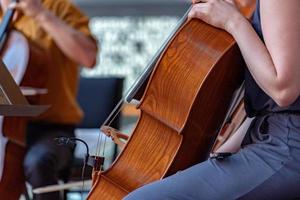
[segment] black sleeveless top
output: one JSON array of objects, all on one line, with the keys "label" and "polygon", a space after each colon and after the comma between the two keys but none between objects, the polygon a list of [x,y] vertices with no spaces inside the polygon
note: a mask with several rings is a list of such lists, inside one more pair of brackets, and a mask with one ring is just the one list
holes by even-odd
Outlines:
[{"label": "black sleeveless top", "polygon": [[[293,112],[298,111],[300,112],[300,98],[299,98],[291,105],[287,107],[280,107],[261,89],[257,84],[250,73],[248,69],[246,69],[245,72],[245,98],[244,96],[245,104],[245,108],[247,113],[249,117],[252,117],[257,115],[261,113],[268,112],[289,111]],[[257,2],[257,6],[252,18],[252,24],[255,30],[262,40],[263,40],[263,36],[261,27],[260,12],[259,0]]]}]

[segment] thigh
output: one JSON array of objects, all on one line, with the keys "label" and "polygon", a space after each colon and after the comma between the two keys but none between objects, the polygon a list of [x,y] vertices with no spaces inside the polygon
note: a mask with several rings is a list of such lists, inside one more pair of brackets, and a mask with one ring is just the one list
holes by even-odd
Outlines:
[{"label": "thigh", "polygon": [[279,166],[281,162],[274,164],[277,166],[273,168],[251,149],[245,148],[234,155],[220,161],[212,159],[196,165],[186,170],[179,172],[174,175],[140,188],[128,195],[125,199],[128,200],[192,200],[198,199],[205,200],[222,200],[226,199],[230,200],[237,199],[243,196],[259,186],[275,174],[280,168]]},{"label": "thigh", "polygon": [[51,169],[51,171],[57,171],[62,169],[68,166],[72,160],[73,154],[73,148],[66,146],[59,146],[51,139],[44,138],[40,140],[39,140],[29,147],[26,153],[24,163],[25,161],[25,167],[31,166],[36,168],[45,167]]},{"label": "thigh", "polygon": [[61,129],[55,129],[39,128],[34,128],[34,131],[29,131],[27,134],[27,139],[28,143],[26,156],[24,162],[25,171],[27,167],[28,168],[32,168],[33,171],[36,168],[46,168],[53,172],[56,172],[69,166],[72,160],[73,156],[73,152],[74,146],[67,146],[57,145],[54,139],[61,136],[70,137],[74,137],[74,132],[72,131]]},{"label": "thigh", "polygon": [[140,188],[128,195],[125,200],[193,200],[197,199],[206,200],[225,200],[241,199],[245,200],[260,199],[276,199],[280,200],[297,198],[300,194],[300,190],[297,190],[297,186],[300,185],[300,174],[298,169],[300,164],[299,157],[300,153],[296,149],[300,151],[299,144],[300,139],[299,132],[292,123],[288,123],[288,117],[284,115],[261,116],[255,120],[248,132],[249,142],[240,151],[233,155],[222,160],[217,160],[211,159],[159,181],[150,184]]},{"label": "thigh", "polygon": [[248,193],[239,198],[239,200],[249,200],[253,199],[258,200],[293,200],[300,199],[300,192],[299,188],[300,182],[300,176],[299,172],[296,172],[299,170],[291,170],[291,165],[287,164],[284,166],[273,175],[257,187],[252,190]]}]

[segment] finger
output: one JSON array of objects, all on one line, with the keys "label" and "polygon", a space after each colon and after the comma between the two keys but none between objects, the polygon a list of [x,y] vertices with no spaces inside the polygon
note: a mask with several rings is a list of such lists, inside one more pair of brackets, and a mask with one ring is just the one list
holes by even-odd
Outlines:
[{"label": "finger", "polygon": [[205,7],[204,5],[196,4],[198,5],[194,5],[190,11],[188,15],[188,19],[197,18],[201,18],[202,15],[204,11]]},{"label": "finger", "polygon": [[17,2],[13,2],[8,5],[8,9],[16,9],[17,5],[18,7]]},{"label": "finger", "polygon": [[8,8],[13,9],[20,10],[21,11],[25,8],[26,4],[22,1],[20,2],[13,2],[9,4]]},{"label": "finger", "polygon": [[18,10],[18,6],[16,2],[12,2],[14,3],[10,3],[7,7],[9,9],[15,9],[16,11],[14,14],[12,21],[16,21],[19,15],[19,12],[16,10]]},{"label": "finger", "polygon": [[15,11],[13,18],[13,22],[14,22],[18,19],[19,15],[19,14],[18,10],[16,13]]},{"label": "finger", "polygon": [[188,19],[196,18],[195,17],[196,15],[195,6],[192,6],[192,7],[189,13],[188,14]]},{"label": "finger", "polygon": [[195,14],[196,16],[194,9],[193,10],[192,8],[188,14],[188,19],[190,19],[195,18]]}]

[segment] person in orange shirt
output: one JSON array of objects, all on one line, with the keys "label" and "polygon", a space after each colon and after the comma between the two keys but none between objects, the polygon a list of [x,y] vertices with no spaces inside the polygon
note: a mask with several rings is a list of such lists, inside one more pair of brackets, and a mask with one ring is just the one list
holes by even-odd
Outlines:
[{"label": "person in orange shirt", "polygon": [[[3,15],[8,8],[16,8],[18,16],[14,22],[14,27],[42,49],[45,57],[43,67],[47,74],[44,78],[45,82],[45,87],[48,93],[39,97],[37,104],[52,105],[47,111],[38,117],[33,119],[28,125],[26,138],[27,146],[27,152],[24,161],[24,168],[26,179],[34,188],[57,183],[58,173],[63,169],[67,169],[72,161],[73,155],[73,148],[64,146],[58,146],[53,142],[53,138],[60,136],[73,137],[76,124],[80,122],[83,114],[76,100],[77,89],[79,73],[79,66],[83,66],[91,68],[95,65],[97,52],[97,44],[95,40],[92,36],[88,27],[89,19],[74,5],[68,0],[23,0],[13,3],[9,0],[0,0],[1,6],[0,14]],[[59,199],[59,193],[47,193],[49,194],[35,195],[34,199]],[[39,74],[26,74],[32,79],[38,78]]]}]

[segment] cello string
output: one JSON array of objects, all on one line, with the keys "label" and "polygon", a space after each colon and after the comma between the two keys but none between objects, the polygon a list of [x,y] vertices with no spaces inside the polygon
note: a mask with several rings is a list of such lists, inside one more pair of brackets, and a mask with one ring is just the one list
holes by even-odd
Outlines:
[{"label": "cello string", "polygon": [[180,20],[171,33],[166,39],[162,45],[157,51],[145,69],[136,80],[133,84],[128,91],[125,96],[126,96],[125,100],[128,102],[130,102],[133,98],[134,96],[140,88],[141,84],[139,83],[146,79],[145,77],[147,77],[152,73],[153,69],[158,61],[161,55],[166,47],[178,31],[183,25],[186,21],[188,17],[188,14],[192,7],[192,5]]},{"label": "cello string", "polygon": [[[101,123],[100,130],[100,136],[99,134],[96,150],[96,154],[97,156],[101,155],[101,152],[104,156],[104,150],[101,151],[101,149],[102,145],[101,146],[101,141],[103,141],[103,137],[105,138],[104,140],[106,144],[106,137],[107,138],[101,130],[102,127],[108,125],[106,126],[110,126],[113,121],[116,117],[121,111],[121,109],[125,106],[123,105],[124,99],[124,97],[122,97],[120,101],[118,103],[114,108],[110,114],[102,124]],[[105,145],[105,144],[103,145],[104,147]]]},{"label": "cello string", "polygon": [[[112,122],[115,118],[116,113],[118,114],[122,108],[122,105],[121,107],[119,106],[123,104],[124,98],[122,97],[120,101],[118,103],[114,108],[110,114],[106,119],[100,126],[99,131],[100,132],[97,143],[96,152],[96,156],[100,156],[101,154],[101,147],[102,147],[101,143],[103,140],[103,136],[105,141],[106,143],[106,137],[103,132],[102,134],[101,128],[106,125],[110,126]],[[102,152],[103,156],[104,154],[104,150]]]},{"label": "cello string", "polygon": [[[102,124],[100,128],[106,125],[111,125],[111,124],[116,117],[121,111],[124,106],[124,102],[128,102],[132,100],[137,91],[139,90],[141,85],[142,85],[141,81],[145,80],[145,76],[147,78],[152,71],[161,55],[166,47],[177,32],[187,20],[189,11],[190,11],[192,7],[191,5],[179,22],[165,41],[155,54],[153,58],[145,69],[130,88],[128,90],[125,94],[120,100],[108,117]],[[97,156],[101,155],[101,145],[102,137],[103,133],[100,129],[100,136],[98,136],[98,138],[96,150],[96,154]],[[104,156],[104,150],[102,147],[102,153]],[[105,142],[106,144],[106,136],[105,138]],[[103,145],[105,148],[105,144]],[[130,99],[129,101],[127,100]]]},{"label": "cello string", "polygon": [[[124,99],[123,99],[117,104],[116,108],[117,107],[121,106],[120,107],[115,113],[112,117],[110,121],[108,122],[107,126],[110,126],[111,125],[114,120],[115,122],[116,117],[120,114],[121,111],[124,107]],[[107,142],[107,138],[105,135],[104,140],[102,155],[104,158],[106,146]]]}]

